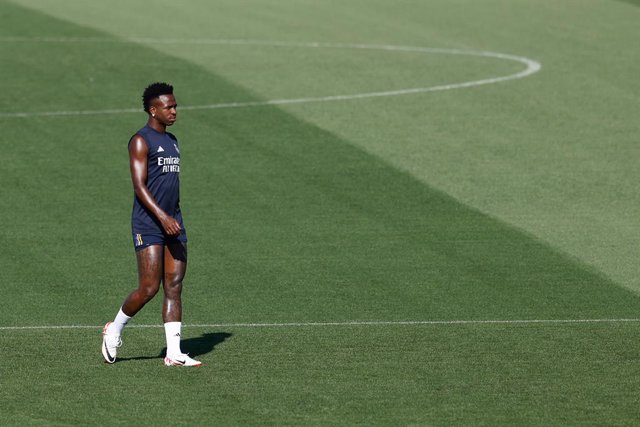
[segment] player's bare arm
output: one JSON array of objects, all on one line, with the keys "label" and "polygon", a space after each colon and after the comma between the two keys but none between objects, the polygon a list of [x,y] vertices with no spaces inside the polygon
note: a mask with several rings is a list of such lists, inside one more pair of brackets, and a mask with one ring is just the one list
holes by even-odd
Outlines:
[{"label": "player's bare arm", "polygon": [[176,236],[180,234],[181,228],[177,220],[169,215],[160,208],[147,187],[147,163],[148,147],[146,142],[141,135],[135,134],[129,142],[129,151],[131,175],[134,191],[136,195],[146,208],[156,216],[162,225],[166,233],[171,236]]}]

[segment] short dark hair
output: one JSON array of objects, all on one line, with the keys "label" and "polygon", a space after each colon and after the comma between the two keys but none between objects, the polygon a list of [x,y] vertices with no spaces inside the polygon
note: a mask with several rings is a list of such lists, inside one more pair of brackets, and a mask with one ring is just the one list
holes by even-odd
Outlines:
[{"label": "short dark hair", "polygon": [[162,95],[169,95],[173,94],[173,86],[169,84],[161,82],[157,82],[151,84],[145,89],[142,97],[143,103],[143,107],[145,112],[149,113],[149,108],[152,100]]}]

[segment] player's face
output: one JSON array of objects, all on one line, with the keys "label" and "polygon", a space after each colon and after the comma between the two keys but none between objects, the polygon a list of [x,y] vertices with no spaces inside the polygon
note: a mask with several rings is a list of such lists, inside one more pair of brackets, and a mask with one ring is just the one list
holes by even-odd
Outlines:
[{"label": "player's face", "polygon": [[166,126],[170,126],[174,124],[177,118],[177,104],[174,95],[162,95],[152,101],[149,110],[154,118]]}]

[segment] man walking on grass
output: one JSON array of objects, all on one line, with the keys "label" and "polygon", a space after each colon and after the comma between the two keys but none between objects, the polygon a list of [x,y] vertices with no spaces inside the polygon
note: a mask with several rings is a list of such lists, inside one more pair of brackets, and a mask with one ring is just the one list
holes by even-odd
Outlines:
[{"label": "man walking on grass", "polygon": [[115,363],[117,350],[122,345],[121,334],[125,325],[148,302],[156,295],[162,282],[164,294],[162,311],[167,345],[167,352],[163,362],[168,366],[202,366],[200,362],[181,352],[180,346],[182,311],[181,300],[182,282],[187,268],[187,238],[179,203],[180,153],[177,138],[165,129],[174,124],[177,117],[177,106],[172,86],[165,83],[153,83],[145,89],[143,96],[143,106],[148,115],[148,123],[129,140],[129,153],[131,176],[135,195],[132,216],[132,233],[138,268],[138,287],[128,295],[113,322],[108,322],[103,329],[102,353],[106,363]]}]

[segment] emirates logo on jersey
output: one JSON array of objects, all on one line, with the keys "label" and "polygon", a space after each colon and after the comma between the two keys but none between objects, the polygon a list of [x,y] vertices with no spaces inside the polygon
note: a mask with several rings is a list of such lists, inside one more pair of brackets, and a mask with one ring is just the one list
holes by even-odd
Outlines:
[{"label": "emirates logo on jersey", "polygon": [[180,172],[180,158],[171,156],[172,157],[160,157],[156,160],[158,160],[158,166],[162,166],[162,172],[165,173],[171,172],[176,173]]}]

